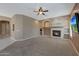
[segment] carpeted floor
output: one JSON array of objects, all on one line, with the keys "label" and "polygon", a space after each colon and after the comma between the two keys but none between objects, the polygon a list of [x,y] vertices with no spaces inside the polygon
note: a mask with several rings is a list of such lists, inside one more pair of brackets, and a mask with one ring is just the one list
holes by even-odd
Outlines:
[{"label": "carpeted floor", "polygon": [[47,37],[38,37],[36,38],[30,39],[22,41],[17,41],[3,50],[1,52],[0,50],[0,55],[5,56],[73,56],[77,55],[73,49],[69,41],[70,40],[58,39]]}]

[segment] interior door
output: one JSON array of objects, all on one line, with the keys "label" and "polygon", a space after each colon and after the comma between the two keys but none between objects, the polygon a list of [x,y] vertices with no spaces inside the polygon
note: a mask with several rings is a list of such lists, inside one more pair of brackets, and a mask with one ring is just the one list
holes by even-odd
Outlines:
[{"label": "interior door", "polygon": [[6,37],[10,35],[10,23],[7,21],[0,21],[0,37]]}]

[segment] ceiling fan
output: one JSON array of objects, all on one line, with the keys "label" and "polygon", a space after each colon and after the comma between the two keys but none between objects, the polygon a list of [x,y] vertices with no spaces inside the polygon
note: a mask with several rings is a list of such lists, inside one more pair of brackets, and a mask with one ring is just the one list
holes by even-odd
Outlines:
[{"label": "ceiling fan", "polygon": [[45,11],[41,6],[38,10],[34,10],[35,13],[36,11],[37,15],[44,15],[46,14],[44,13],[49,11],[45,9]]}]

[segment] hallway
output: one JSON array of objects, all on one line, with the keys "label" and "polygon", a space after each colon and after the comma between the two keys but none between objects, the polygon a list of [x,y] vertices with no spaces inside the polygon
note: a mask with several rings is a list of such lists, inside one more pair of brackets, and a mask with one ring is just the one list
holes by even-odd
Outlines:
[{"label": "hallway", "polygon": [[59,39],[47,37],[36,37],[38,38],[34,38],[22,41],[17,41],[3,50],[1,52],[0,50],[0,55],[5,56],[77,56],[77,55],[73,49],[73,48],[69,40],[65,39]]}]

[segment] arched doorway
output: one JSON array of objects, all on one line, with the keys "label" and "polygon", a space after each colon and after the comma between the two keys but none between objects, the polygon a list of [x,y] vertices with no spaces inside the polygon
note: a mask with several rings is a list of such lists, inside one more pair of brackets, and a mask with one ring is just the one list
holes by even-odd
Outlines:
[{"label": "arched doorway", "polygon": [[48,27],[46,28],[50,27],[50,22],[49,21],[45,21],[44,23],[44,27]]},{"label": "arched doorway", "polygon": [[50,36],[50,29],[51,31],[50,25],[50,21],[45,21],[44,24],[44,35],[49,36]]},{"label": "arched doorway", "polygon": [[8,21],[0,21],[0,38],[5,38],[10,36],[10,22]]}]

